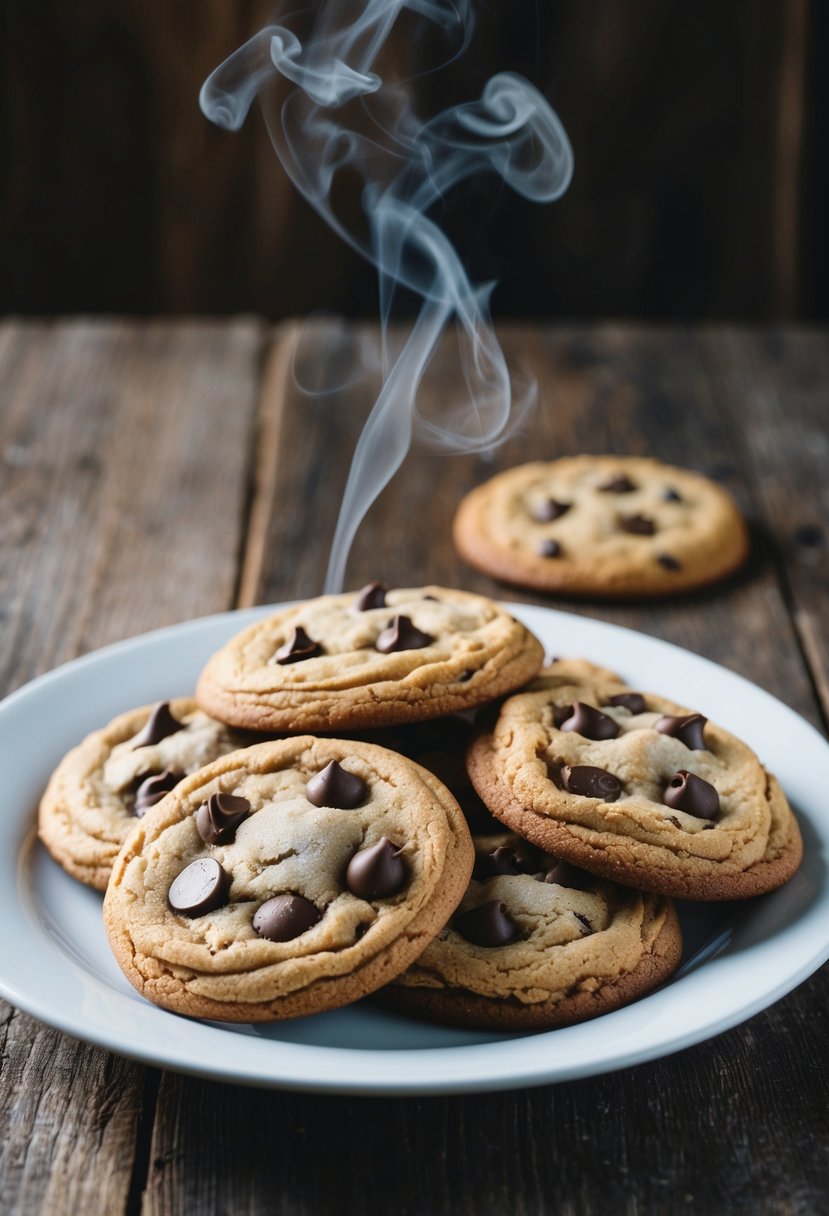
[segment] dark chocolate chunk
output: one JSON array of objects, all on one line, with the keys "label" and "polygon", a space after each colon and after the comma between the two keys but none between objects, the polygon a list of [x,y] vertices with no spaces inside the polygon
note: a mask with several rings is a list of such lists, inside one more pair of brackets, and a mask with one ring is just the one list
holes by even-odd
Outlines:
[{"label": "dark chocolate chunk", "polygon": [[329,764],[308,781],[305,788],[306,798],[317,807],[332,807],[340,809],[352,809],[360,805],[365,799],[368,789],[366,782],[357,775],[350,772],[341,766],[338,761],[332,760]]},{"label": "dark chocolate chunk", "polygon": [[636,486],[625,474],[617,474],[604,484],[598,487],[601,492],[608,493],[628,493],[636,490]]},{"label": "dark chocolate chunk", "polygon": [[209,844],[228,844],[234,839],[238,826],[251,815],[251,804],[246,798],[225,793],[213,793],[195,812],[195,823],[200,836]]},{"label": "dark chocolate chunk", "polygon": [[575,732],[586,738],[596,741],[612,739],[618,736],[620,732],[620,727],[614,719],[595,708],[583,702],[577,701],[572,705],[570,714],[561,724],[560,729],[564,732]]},{"label": "dark chocolate chunk", "polygon": [[563,722],[572,715],[573,709],[572,703],[567,705],[556,705],[552,706],[552,712],[553,722],[556,728],[560,728]]},{"label": "dark chocolate chunk", "polygon": [[552,498],[548,498],[540,503],[536,504],[531,511],[532,517],[536,522],[551,522],[559,518],[568,512],[572,508],[572,503],[558,501]]},{"label": "dark chocolate chunk", "polygon": [[581,890],[588,889],[595,885],[594,877],[582,869],[562,860],[557,860],[537,877],[546,883],[561,885],[568,888]]},{"label": "dark chocolate chunk", "polygon": [[678,502],[682,501],[682,496],[673,488],[670,487],[665,489],[663,496],[664,501]]},{"label": "dark chocolate chunk", "polygon": [[276,651],[274,658],[277,664],[284,665],[320,656],[324,653],[322,645],[311,639],[300,625],[294,629],[292,636]]},{"label": "dark chocolate chunk", "polygon": [[820,548],[825,542],[825,535],[821,527],[815,524],[806,524],[797,528],[794,535],[796,540],[799,545],[809,548]]},{"label": "dark chocolate chunk", "polygon": [[376,844],[355,853],[348,865],[346,873],[346,885],[351,892],[360,898],[368,900],[388,898],[400,892],[406,884],[409,866],[401,856],[401,848],[393,843],[386,837],[382,837]]},{"label": "dark chocolate chunk", "polygon": [[455,927],[462,937],[473,944],[483,947],[494,948],[508,944],[518,939],[521,935],[518,927],[509,915],[503,902],[496,900],[492,900],[456,917]]},{"label": "dark chocolate chunk", "polygon": [[656,559],[660,565],[664,568],[671,571],[677,571],[681,569],[681,564],[678,559],[671,555],[666,553],[659,553]]},{"label": "dark chocolate chunk", "polygon": [[549,558],[559,557],[562,553],[562,547],[559,542],[551,538],[548,538],[541,541],[538,545],[536,551],[538,556]]},{"label": "dark chocolate chunk", "polygon": [[274,897],[259,906],[253,917],[253,927],[260,936],[274,942],[283,942],[295,939],[319,922],[322,914],[313,903],[301,895],[286,893]]},{"label": "dark chocolate chunk", "polygon": [[408,616],[398,614],[390,621],[385,630],[380,633],[375,644],[375,649],[384,654],[427,647],[434,640],[431,636],[417,628]]},{"label": "dark chocolate chunk", "polygon": [[132,749],[156,744],[165,738],[185,728],[185,724],[175,719],[170,710],[169,702],[164,701],[155,705],[146,724],[132,744]]},{"label": "dark chocolate chunk", "polygon": [[669,736],[678,738],[683,744],[691,750],[706,750],[706,744],[704,738],[704,728],[708,718],[698,713],[684,716],[676,716],[664,715],[655,723],[655,729],[659,732]]},{"label": "dark chocolate chunk", "polygon": [[353,606],[359,611],[364,611],[386,607],[386,596],[387,588],[381,583],[375,580],[367,584],[359,591]]},{"label": "dark chocolate chunk", "polygon": [[561,779],[564,790],[570,793],[602,800],[606,802],[612,802],[618,799],[622,790],[622,784],[616,776],[598,767],[583,765],[563,765],[561,769]]},{"label": "dark chocolate chunk", "polygon": [[678,809],[696,817],[709,820],[717,817],[720,809],[719,796],[714,786],[696,775],[685,770],[678,770],[670,780],[663,795],[663,803],[673,809]]},{"label": "dark chocolate chunk", "polygon": [[202,857],[186,866],[173,881],[169,889],[168,896],[169,905],[173,911],[191,917],[201,916],[226,904],[231,880],[229,876],[215,859],[210,857]]},{"label": "dark chocolate chunk", "polygon": [[618,522],[620,529],[628,533],[639,535],[645,535],[649,536],[654,534],[656,530],[655,523],[650,517],[640,514],[634,514],[632,515],[621,515]]},{"label": "dark chocolate chunk", "polygon": [[574,912],[575,917],[582,925],[588,934],[593,933],[594,931],[592,924],[586,916],[578,912]]},{"label": "dark chocolate chunk", "polygon": [[507,846],[500,846],[487,853],[477,856],[473,875],[479,882],[491,877],[506,875],[511,876],[517,876],[521,871],[518,865],[514,850]]},{"label": "dark chocolate chunk", "polygon": [[142,818],[148,809],[160,801],[183,778],[184,774],[170,768],[166,768],[162,772],[143,777],[138,785],[135,796],[134,811],[135,816]]},{"label": "dark chocolate chunk", "polygon": [[485,854],[479,853],[476,857],[474,876],[477,881],[484,881],[493,877],[505,875],[512,876],[537,872],[539,862],[539,853],[532,845],[507,845],[499,846]]},{"label": "dark chocolate chunk", "polygon": [[646,712],[647,708],[644,698],[640,693],[635,692],[616,694],[608,699],[607,704],[613,707],[622,707],[628,709],[631,714],[636,715]]}]

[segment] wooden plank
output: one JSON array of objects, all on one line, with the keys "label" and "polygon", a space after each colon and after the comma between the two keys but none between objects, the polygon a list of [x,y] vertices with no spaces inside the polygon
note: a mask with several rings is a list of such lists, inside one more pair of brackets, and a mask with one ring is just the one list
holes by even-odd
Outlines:
[{"label": "wooden plank", "polygon": [[[505,327],[503,342],[513,364],[528,363],[540,382],[540,400],[531,421],[489,460],[480,456],[445,457],[416,446],[361,526],[348,567],[347,584],[355,587],[374,577],[397,584],[435,581],[527,602],[547,603],[649,632],[702,654],[760,682],[814,721],[816,708],[763,529],[756,529],[753,559],[746,570],[719,588],[674,600],[614,605],[546,598],[500,584],[462,564],[449,541],[449,523],[460,498],[470,488],[502,468],[532,458],[550,458],[584,451],[651,454],[720,478],[752,520],[765,508],[753,495],[753,479],[741,476],[739,464],[743,444],[739,418],[731,418],[721,372],[703,358],[703,345],[693,331],[607,325],[588,329]],[[274,362],[283,372],[267,381],[262,418],[277,418],[282,440],[269,443],[269,472],[263,472],[254,514],[267,525],[256,552],[262,563],[257,580],[250,562],[246,567],[246,603],[317,594],[321,589],[347,470],[346,454],[352,452],[372,402],[377,377],[369,373],[367,386],[353,382],[354,364],[372,361],[357,351],[371,344],[371,327],[357,327],[350,356],[341,330],[326,323],[318,329],[306,325],[297,356],[301,378],[312,368],[319,384],[348,382],[342,393],[315,396],[297,389],[281,344],[296,344],[299,336],[291,328],[278,337]],[[422,405],[429,412],[462,391],[456,362],[447,350],[424,383]],[[766,643],[769,635],[778,639],[773,650]]]},{"label": "wooden plank", "polygon": [[[798,990],[742,1027],[663,1061],[580,1082],[513,1093],[430,1099],[356,1099],[255,1091],[164,1075],[160,1091],[144,1208],[145,1216],[191,1211],[418,1214],[638,1213],[789,1212],[802,1216],[820,1209],[829,1185],[826,1049],[829,972],[826,968]],[[503,337],[512,356],[524,355],[540,376],[542,399],[534,421],[488,463],[479,457],[443,458],[415,450],[363,525],[349,567],[349,586],[379,577],[390,583],[437,581],[532,602],[541,598],[510,591],[462,566],[449,541],[449,521],[461,493],[498,468],[523,460],[584,450],[652,453],[724,478],[752,518],[762,519],[768,506],[752,467],[742,467],[754,416],[722,406],[737,355],[729,344],[691,331],[605,326],[595,330],[512,328]],[[257,520],[255,551],[246,566],[246,597],[264,601],[319,592],[350,453],[372,397],[348,380],[371,330],[311,325],[290,360],[278,343],[297,344],[297,331],[279,334],[261,407],[273,430],[262,451],[252,518]],[[748,570],[723,587],[673,603],[615,605],[563,602],[567,609],[632,625],[704,653],[770,688],[809,717],[817,718],[814,697],[769,548],[760,540]],[[444,357],[423,393],[429,409],[459,390],[456,368]],[[289,371],[296,365],[299,381],[315,376],[310,388],[349,381],[334,397],[299,392]],[[754,379],[753,365],[740,365],[740,375]],[[786,480],[782,460],[772,476]]]},{"label": "wooden plank", "polygon": [[[6,691],[82,651],[148,628],[231,606],[246,505],[247,468],[257,393],[261,332],[257,321],[241,320],[233,323],[131,324],[121,322],[5,323],[0,327],[0,381],[3,385],[0,443],[5,468],[0,484],[0,597],[4,616],[0,650],[0,682]],[[134,1166],[143,1172],[141,1122],[151,1120],[156,1075],[130,1063],[77,1043],[2,1005],[0,1046],[0,1211],[61,1212],[126,1210]]]},{"label": "wooden plank", "polygon": [[822,707],[825,724],[829,725],[829,622],[825,608],[829,591],[829,493],[826,476],[829,469],[829,414],[827,410],[827,386],[829,382],[829,334],[824,330],[764,330],[748,332],[735,329],[706,335],[705,358],[722,387],[722,399],[733,414],[742,415],[745,441],[744,463],[750,467],[756,499],[761,505],[771,553],[781,572],[800,641]]},{"label": "wooden plank", "polygon": [[818,1077],[802,1092],[794,1084],[825,1058],[827,986],[819,975],[802,987],[794,1016],[789,998],[742,1027],[670,1058],[609,1075],[539,1089],[462,1097],[363,1099],[259,1091],[163,1076],[143,1216],[168,1216],[180,1212],[240,1212],[260,1216],[276,1212],[310,1216],[367,1216],[394,1211],[395,1216],[458,1216],[559,1213],[616,1216],[617,1212],[755,1215],[758,1211],[807,1216],[822,1210],[829,1174],[825,1145],[825,1090]]}]

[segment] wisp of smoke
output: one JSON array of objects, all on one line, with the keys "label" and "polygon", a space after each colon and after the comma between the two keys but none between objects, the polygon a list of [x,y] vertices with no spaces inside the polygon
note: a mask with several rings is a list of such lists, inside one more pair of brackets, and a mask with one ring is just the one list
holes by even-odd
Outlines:
[{"label": "wisp of smoke", "polygon": [[[469,43],[474,18],[467,0],[323,0],[311,35],[302,43],[293,31],[276,23],[262,30],[229,57],[205,81],[199,98],[204,115],[220,126],[237,131],[258,94],[275,151],[297,188],[339,235],[375,265],[379,276],[384,382],[355,450],[332,545],[325,590],[340,591],[350,548],[361,520],[405,459],[414,432],[445,452],[487,452],[509,435],[534,397],[533,385],[516,401],[508,369],[491,322],[489,304],[493,284],[472,285],[457,252],[430,212],[459,181],[483,172],[494,172],[517,193],[541,203],[555,200],[567,189],[572,173],[572,152],[561,123],[543,96],[524,78],[508,71],[496,74],[486,84],[479,99],[453,106],[427,121],[418,120],[405,86],[384,82],[376,70],[378,58],[403,8],[433,23],[454,37],[456,55]],[[440,421],[418,415],[417,388],[450,320],[457,328],[468,398],[447,407]],[[392,361],[385,336],[394,298],[400,287],[415,292],[423,301],[402,352]],[[347,226],[334,211],[332,189],[336,176],[344,170],[360,174],[366,227]],[[291,85],[279,106],[271,101],[275,76]]]}]

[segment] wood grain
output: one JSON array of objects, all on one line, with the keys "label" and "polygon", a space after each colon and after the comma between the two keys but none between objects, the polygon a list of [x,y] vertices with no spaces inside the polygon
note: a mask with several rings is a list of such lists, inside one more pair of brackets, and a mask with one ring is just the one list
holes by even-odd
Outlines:
[{"label": "wood grain", "polygon": [[[144,1069],[82,1046],[3,1006],[0,1015],[0,1211],[165,1215],[186,1212],[409,1214],[659,1216],[663,1213],[814,1216],[828,1194],[829,968],[824,970],[744,1025],[667,1059],[584,1081],[500,1094],[420,1099],[364,1099],[257,1091]],[[7,688],[93,645],[168,621],[243,603],[316,594],[320,589],[350,456],[377,386],[372,329],[329,321],[279,327],[266,347],[257,321],[205,324],[0,325],[4,477],[0,482],[0,672]],[[573,325],[507,327],[502,335],[512,362],[523,361],[540,378],[540,404],[534,417],[491,461],[415,450],[367,517],[349,563],[348,584],[434,580],[531,602],[543,602],[466,569],[448,541],[452,511],[463,491],[507,463],[583,450],[650,453],[715,474],[728,485],[755,524],[755,554],[746,571],[719,589],[674,603],[613,605],[555,600],[556,606],[633,626],[697,650],[754,679],[817,722],[816,691],[827,688],[826,575],[824,469],[828,335],[802,332]],[[456,368],[444,351],[423,391],[423,409],[438,410],[459,388]]]},{"label": "wood grain", "polygon": [[[160,1087],[144,1216],[166,1216],[182,1210],[355,1214],[556,1213],[725,1213],[752,1216],[757,1212],[807,1214],[819,1211],[829,1185],[826,1033],[829,1028],[829,971],[825,968],[795,992],[745,1025],[675,1056],[603,1077],[515,1093],[427,1099],[359,1099],[262,1092],[165,1076]],[[787,527],[775,495],[800,497],[786,467],[814,479],[814,433],[805,422],[791,427],[785,458],[764,471],[753,450],[776,442],[759,436],[794,408],[784,386],[805,376],[799,335],[792,336],[775,364],[781,388],[769,405],[767,334],[612,326],[506,328],[505,347],[538,374],[542,398],[532,422],[488,462],[476,457],[445,458],[416,449],[370,513],[357,538],[347,580],[355,587],[373,577],[400,584],[433,580],[535,603],[542,598],[504,587],[462,566],[449,541],[449,520],[464,490],[508,463],[584,450],[647,453],[720,477],[755,523],[755,553],[746,571],[720,588],[672,603],[615,605],[565,601],[566,609],[636,627],[696,650],[756,680],[815,721],[819,714],[791,610],[802,590],[781,582],[777,539]],[[374,381],[371,330],[325,324],[276,334],[260,406],[260,460],[245,581],[246,597],[263,601],[319,593],[350,453],[371,404]],[[423,408],[436,409],[459,390],[457,372],[448,357],[440,359],[423,391]],[[826,335],[806,343],[813,360],[829,349]],[[751,404],[759,391],[766,393],[765,414]],[[354,380],[360,366],[369,368],[364,384]],[[326,384],[342,385],[334,395],[319,393]],[[812,370],[806,378],[816,391],[821,378]]]},{"label": "wood grain", "polygon": [[[0,601],[4,618],[0,649],[0,681],[5,691],[88,649],[155,626],[229,607],[233,601],[244,514],[261,340],[260,324],[249,320],[227,324],[189,323],[160,326],[102,322],[55,324],[3,323],[0,327],[0,382],[3,386],[0,438],[4,472],[0,483]],[[127,1210],[134,1166],[145,1172],[137,1130],[152,1117],[155,1084],[143,1068],[69,1039],[0,1004],[0,1211],[33,1213],[118,1212]]]},{"label": "wood grain", "polygon": [[[521,71],[558,108],[576,151],[576,174],[567,196],[552,208],[526,202],[490,177],[453,192],[441,212],[479,281],[502,279],[496,298],[502,316],[826,317],[823,71],[829,39],[821,5],[804,0],[754,0],[748,5],[724,5],[715,0],[668,6],[658,0],[560,0],[556,5],[479,5],[472,45],[462,60],[415,83],[415,107],[426,118],[450,103],[477,98],[487,77],[500,70]],[[83,6],[40,0],[40,4],[6,3],[0,50],[0,137],[13,170],[0,181],[0,309],[30,312],[225,312],[251,308],[277,319],[322,308],[362,317],[376,312],[375,274],[304,203],[278,166],[258,111],[233,135],[210,125],[198,109],[198,92],[206,75],[272,17],[273,5],[262,0],[178,0],[172,5],[87,0]],[[423,21],[409,24],[409,58],[388,54],[382,69],[414,75],[447,57],[446,40],[430,40]],[[339,190],[346,212],[360,212],[357,178]]]}]

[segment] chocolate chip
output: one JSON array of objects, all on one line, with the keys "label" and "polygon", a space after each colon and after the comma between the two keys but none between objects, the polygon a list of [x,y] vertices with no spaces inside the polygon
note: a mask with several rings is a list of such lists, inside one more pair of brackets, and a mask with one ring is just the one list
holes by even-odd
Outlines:
[{"label": "chocolate chip", "polygon": [[158,802],[183,779],[184,773],[166,767],[162,772],[143,777],[138,785],[135,796],[134,813],[136,817],[142,818],[147,810]]},{"label": "chocolate chip", "polygon": [[522,872],[518,865],[514,850],[507,846],[501,846],[485,854],[479,854],[476,859],[473,877],[478,881],[484,881],[489,878],[504,875],[515,876]]},{"label": "chocolate chip", "polygon": [[676,716],[664,715],[655,723],[655,729],[659,732],[678,739],[691,750],[707,750],[704,738],[704,728],[708,718],[698,713],[684,716]]},{"label": "chocolate chip", "polygon": [[574,916],[583,926],[587,933],[593,933],[594,931],[592,924],[586,916],[578,912],[574,912]]},{"label": "chocolate chip", "polygon": [[496,900],[492,900],[458,916],[455,921],[455,926],[460,935],[473,944],[483,947],[493,948],[505,945],[518,939],[521,935],[518,927],[509,915],[503,902]]},{"label": "chocolate chip", "polygon": [[824,544],[825,540],[824,532],[819,525],[811,524],[806,524],[797,528],[794,535],[797,543],[803,546],[811,548],[819,548]]},{"label": "chocolate chip", "polygon": [[663,500],[665,501],[678,502],[683,501],[682,496],[673,488],[666,488],[663,494]]},{"label": "chocolate chip", "polygon": [[572,503],[558,501],[552,498],[548,498],[542,502],[534,505],[531,512],[532,518],[538,522],[551,522],[559,518],[568,512],[572,508]]},{"label": "chocolate chip", "polygon": [[169,889],[168,900],[173,911],[191,917],[201,916],[226,904],[231,878],[214,858],[204,857],[196,860],[183,869],[174,880]]},{"label": "chocolate chip", "polygon": [[636,490],[636,486],[625,474],[618,474],[610,479],[604,484],[598,487],[601,492],[608,493],[628,493]]},{"label": "chocolate chip", "polygon": [[556,728],[560,728],[563,722],[572,716],[573,708],[572,704],[566,705],[556,705],[552,707],[552,714],[553,722]]},{"label": "chocolate chip", "polygon": [[678,809],[696,817],[710,820],[716,818],[720,810],[719,796],[714,786],[696,775],[685,770],[678,770],[670,780],[663,796],[663,803],[673,809]]},{"label": "chocolate chip", "polygon": [[320,656],[324,653],[323,646],[309,637],[301,626],[297,626],[294,630],[292,635],[276,652],[274,658],[277,664],[284,665]]},{"label": "chocolate chip", "polygon": [[622,785],[618,778],[605,770],[594,766],[578,765],[574,766],[563,765],[561,769],[561,779],[564,790],[573,794],[600,799],[606,802],[614,802],[620,797]]},{"label": "chocolate chip", "polygon": [[458,683],[465,683],[472,679],[472,677],[477,673],[473,670],[469,669],[465,669],[458,678]]},{"label": "chocolate chip", "polygon": [[132,751],[142,747],[156,744],[165,738],[185,728],[185,724],[175,719],[170,710],[169,702],[164,701],[155,705],[146,724],[143,729],[133,742]]},{"label": "chocolate chip", "polygon": [[213,793],[195,812],[195,822],[198,832],[207,844],[226,844],[234,839],[238,826],[251,815],[251,804],[246,798],[225,793]]},{"label": "chocolate chip", "polygon": [[375,649],[384,654],[426,647],[434,640],[431,636],[417,628],[408,616],[398,614],[390,621],[385,630],[380,633],[375,644]]},{"label": "chocolate chip", "polygon": [[562,552],[562,547],[559,542],[551,538],[540,541],[536,549],[536,555],[547,558],[552,558],[561,556]]},{"label": "chocolate chip", "polygon": [[577,701],[572,705],[570,714],[562,723],[559,729],[565,732],[575,732],[586,738],[596,741],[612,739],[618,736],[620,732],[620,727],[614,719],[595,708],[583,702]]},{"label": "chocolate chip", "polygon": [[653,535],[656,530],[654,522],[650,517],[640,514],[635,514],[631,515],[623,515],[619,517],[619,525],[620,529],[628,533],[639,535]]},{"label": "chocolate chip", "polygon": [[657,562],[666,569],[672,571],[677,571],[681,569],[681,564],[678,559],[671,555],[666,553],[659,553],[656,558]]},{"label": "chocolate chip", "polygon": [[385,607],[387,588],[381,583],[375,580],[367,584],[359,591],[353,606],[359,611],[365,611]]},{"label": "chocolate chip", "polygon": [[329,764],[308,781],[305,788],[306,798],[317,807],[332,807],[340,809],[352,809],[360,805],[365,799],[368,789],[366,782],[361,778],[345,769],[336,760],[332,760]]},{"label": "chocolate chip", "polygon": [[408,867],[401,855],[401,849],[386,837],[382,837],[376,844],[356,852],[349,862],[346,873],[346,885],[354,895],[367,900],[388,898],[402,891],[408,876]]},{"label": "chocolate chip", "polygon": [[474,874],[475,880],[484,881],[493,877],[506,875],[513,876],[537,872],[539,862],[539,853],[530,845],[504,845],[495,848],[487,853],[477,855]]},{"label": "chocolate chip", "polygon": [[253,917],[252,926],[260,936],[274,942],[283,942],[295,939],[319,922],[322,914],[313,903],[301,895],[286,893],[274,897],[259,906]]},{"label": "chocolate chip", "polygon": [[616,694],[608,699],[607,704],[613,707],[622,707],[628,709],[631,714],[636,715],[646,712],[647,709],[644,697],[639,693],[633,692],[629,693]]},{"label": "chocolate chip", "polygon": [[557,860],[539,876],[545,883],[554,884],[573,889],[583,890],[590,888],[595,885],[595,879],[587,872],[562,860]]}]

